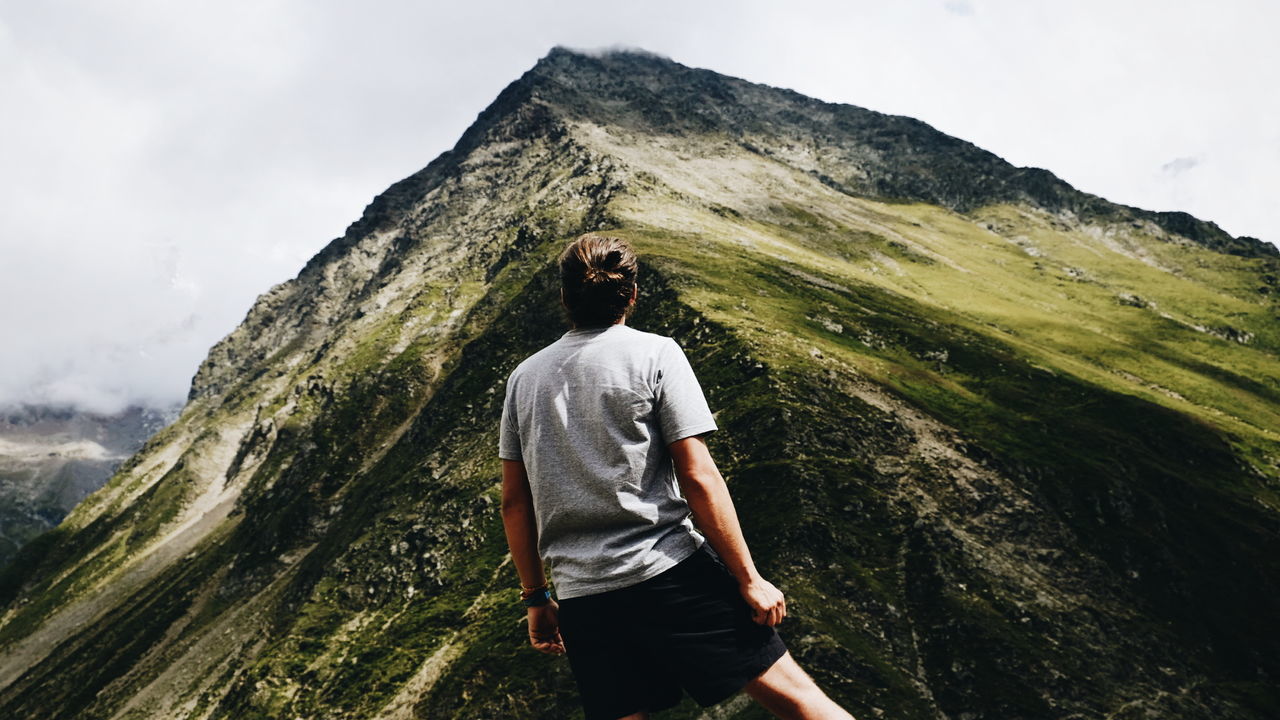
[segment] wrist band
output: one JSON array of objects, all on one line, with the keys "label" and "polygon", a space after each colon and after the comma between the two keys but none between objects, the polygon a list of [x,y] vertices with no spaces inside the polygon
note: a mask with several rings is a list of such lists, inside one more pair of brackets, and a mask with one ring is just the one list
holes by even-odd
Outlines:
[{"label": "wrist band", "polygon": [[521,598],[524,605],[531,607],[544,605],[550,602],[551,596],[549,588],[545,584],[541,587],[533,590],[527,595],[522,591]]}]

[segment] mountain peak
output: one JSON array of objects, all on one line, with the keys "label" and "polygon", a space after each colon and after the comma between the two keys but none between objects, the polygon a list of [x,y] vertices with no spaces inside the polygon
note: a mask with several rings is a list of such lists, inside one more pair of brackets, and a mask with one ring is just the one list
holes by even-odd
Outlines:
[{"label": "mountain peak", "polygon": [[567,118],[649,134],[727,138],[751,150],[764,152],[773,160],[787,162],[756,138],[767,137],[809,147],[822,159],[801,169],[835,189],[856,197],[926,202],[962,212],[1000,203],[1020,204],[1106,223],[1147,222],[1213,250],[1249,257],[1280,256],[1277,246],[1248,237],[1233,237],[1211,222],[1202,221],[1182,212],[1155,212],[1115,203],[1075,188],[1046,169],[1014,166],[995,154],[910,117],[891,115],[844,103],[830,103],[792,91],[689,66],[643,48],[620,46],[578,50],[557,44],[479,117],[498,107],[510,107],[510,98],[537,99]]}]

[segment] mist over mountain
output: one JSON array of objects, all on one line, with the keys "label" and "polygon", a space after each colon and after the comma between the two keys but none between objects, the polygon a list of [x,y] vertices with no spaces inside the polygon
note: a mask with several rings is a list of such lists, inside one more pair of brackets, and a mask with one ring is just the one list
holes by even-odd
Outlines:
[{"label": "mist over mountain", "polygon": [[[581,717],[568,663],[529,649],[500,515],[496,438],[504,380],[516,363],[566,330],[557,305],[556,252],[578,232],[601,229],[629,238],[644,259],[635,327],[674,336],[688,353],[722,429],[708,440],[729,485],[757,566],[789,599],[780,635],[827,692],[859,718],[1169,717],[1263,718],[1280,716],[1280,252],[1190,216],[1118,206],[909,119],[821,101],[639,52],[581,53],[557,47],[502,92],[450,150],[376,197],[360,218],[289,280],[263,292],[240,326],[213,347],[193,378],[186,408],[54,529],[23,546],[0,578],[0,710],[6,718]],[[720,705],[716,717],[765,717],[741,695]],[[663,717],[703,717],[690,698]]]},{"label": "mist over mountain", "polygon": [[159,409],[133,405],[120,412],[106,415],[68,407],[19,404],[0,407],[0,568],[5,564],[22,544],[55,526],[82,499],[105,483],[124,460],[138,450],[149,436],[176,418],[180,408]]}]

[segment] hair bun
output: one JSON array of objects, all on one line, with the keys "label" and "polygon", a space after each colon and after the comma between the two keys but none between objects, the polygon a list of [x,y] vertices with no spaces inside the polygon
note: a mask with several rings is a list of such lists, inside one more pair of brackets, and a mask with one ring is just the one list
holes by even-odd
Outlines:
[{"label": "hair bun", "polygon": [[617,237],[585,232],[566,247],[558,259],[565,306],[573,323],[580,326],[597,326],[610,324],[625,316],[635,292],[638,262],[634,251],[626,241]]},{"label": "hair bun", "polygon": [[585,281],[593,284],[598,283],[615,282],[623,280],[625,277],[622,272],[615,270],[608,270],[600,267],[592,266],[588,266],[585,270],[583,276]]}]

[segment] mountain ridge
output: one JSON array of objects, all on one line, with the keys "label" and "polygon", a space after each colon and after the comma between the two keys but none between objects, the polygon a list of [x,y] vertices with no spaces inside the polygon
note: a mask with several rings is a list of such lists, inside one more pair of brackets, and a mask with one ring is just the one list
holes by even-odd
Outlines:
[{"label": "mountain ridge", "polygon": [[[909,177],[875,181],[868,186],[824,179],[845,192],[867,191],[883,199],[896,197],[931,202],[960,211],[972,210],[980,205],[1029,199],[1048,211],[1064,209],[1080,215],[1099,214],[1112,221],[1149,220],[1163,228],[1214,249],[1249,256],[1280,256],[1277,246],[1247,236],[1233,237],[1211,222],[1200,220],[1186,213],[1149,211],[1112,202],[1078,190],[1043,168],[1014,166],[1000,157],[969,142],[944,133],[915,118],[881,113],[845,103],[832,103],[808,97],[792,90],[754,83],[702,69],[692,68],[651,53],[620,50],[596,55],[579,53],[557,46],[528,73],[553,80],[573,78],[593,66],[625,61],[631,67],[652,67],[655,74],[681,72],[680,84],[701,99],[736,101],[724,96],[734,88],[779,94],[808,109],[816,107],[833,114],[833,124],[892,126],[888,132],[902,135],[908,141],[905,155],[941,143],[941,149],[964,151],[962,167],[984,166],[990,173],[985,176],[960,178],[939,189],[928,182],[922,167],[944,167],[950,164],[939,152],[896,162],[895,165],[920,165]],[[742,126],[733,128],[741,133],[766,121],[753,112],[728,119],[741,121]],[[754,109],[770,106],[762,101],[736,104]],[[607,83],[592,85],[593,97],[599,98]],[[670,128],[674,115],[663,116],[661,126]],[[611,72],[606,75],[619,78],[623,73]],[[973,194],[964,193],[965,188],[974,188]],[[894,151],[902,153],[902,149],[887,145]],[[687,115],[701,117],[695,110]],[[645,112],[655,112],[650,105]]]}]

